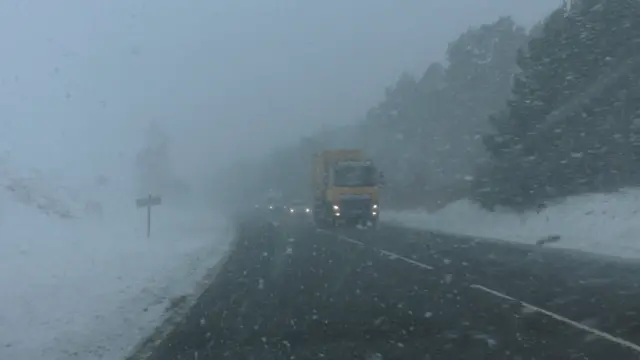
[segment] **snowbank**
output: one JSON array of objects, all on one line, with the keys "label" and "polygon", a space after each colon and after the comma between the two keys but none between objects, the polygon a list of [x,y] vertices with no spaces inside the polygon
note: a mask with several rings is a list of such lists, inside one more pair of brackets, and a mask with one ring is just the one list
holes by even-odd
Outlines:
[{"label": "snowbank", "polygon": [[540,211],[517,214],[504,210],[489,212],[466,200],[457,201],[434,213],[414,212],[384,212],[385,220],[401,223],[406,226],[459,234],[533,244],[543,238],[553,235],[560,235],[559,241],[545,245],[629,258],[640,258],[640,242],[638,237],[640,233],[640,189],[627,189],[611,194],[590,194],[567,198]]},{"label": "snowbank", "polygon": [[143,337],[148,335],[161,321],[172,299],[192,292],[198,281],[223,255],[232,237],[231,230],[221,217],[204,210],[179,209],[163,204],[153,209],[152,237],[146,238],[146,211],[134,208],[134,199],[96,188],[91,199],[80,199],[71,195],[64,188],[53,186],[35,175],[17,176],[4,171],[0,176],[0,309],[0,359],[26,360],[41,359],[121,359]]}]

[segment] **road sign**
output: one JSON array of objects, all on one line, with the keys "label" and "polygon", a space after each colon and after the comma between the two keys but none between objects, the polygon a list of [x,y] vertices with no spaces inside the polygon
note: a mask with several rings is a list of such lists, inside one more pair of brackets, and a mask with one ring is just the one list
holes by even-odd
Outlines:
[{"label": "road sign", "polygon": [[151,219],[151,207],[156,206],[161,204],[161,196],[154,196],[150,193],[147,197],[136,199],[136,206],[139,208],[147,207],[147,237],[150,237]]},{"label": "road sign", "polygon": [[142,198],[140,198],[136,200],[136,204],[138,208],[152,206],[160,205],[161,203],[161,198],[162,197],[149,195],[149,196]]}]

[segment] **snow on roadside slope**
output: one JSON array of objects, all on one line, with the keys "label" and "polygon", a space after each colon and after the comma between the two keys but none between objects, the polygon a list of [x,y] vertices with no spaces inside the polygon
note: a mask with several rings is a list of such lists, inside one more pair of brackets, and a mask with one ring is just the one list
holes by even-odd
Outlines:
[{"label": "snow on roadside slope", "polygon": [[[154,208],[152,238],[146,239],[146,212],[135,208],[134,199],[105,192],[97,202],[104,206],[103,216],[83,213],[84,204],[55,186],[46,186],[34,176],[22,177],[16,175],[0,180],[0,310],[0,359],[28,360],[37,359],[122,359],[141,338],[150,334],[161,321],[172,298],[192,292],[200,278],[222,257],[232,236],[225,222],[216,214],[202,210],[176,209],[167,204]],[[72,217],[59,217],[46,206],[68,210]],[[21,189],[17,196],[14,188]]]},{"label": "snow on roadside slope", "polygon": [[536,213],[535,211],[519,214],[502,210],[491,212],[482,209],[468,200],[460,200],[452,203],[437,212],[429,213],[414,211],[390,212],[383,213],[384,219],[411,227],[465,235],[497,239],[533,244],[540,239],[553,235],[561,236],[559,241],[544,246],[576,249],[601,254],[630,258],[640,258],[640,189],[625,189],[618,192],[609,194],[591,194],[569,197]]}]

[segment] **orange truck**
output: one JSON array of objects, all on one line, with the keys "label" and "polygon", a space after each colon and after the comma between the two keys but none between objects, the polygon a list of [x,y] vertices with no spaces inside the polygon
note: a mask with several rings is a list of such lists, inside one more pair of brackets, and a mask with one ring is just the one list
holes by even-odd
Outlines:
[{"label": "orange truck", "polygon": [[325,150],[314,154],[312,179],[314,199],[313,204],[313,215],[315,223],[319,226],[335,226],[339,224],[354,225],[362,224],[377,225],[380,211],[379,196],[379,184],[380,174],[371,159],[367,158],[363,151],[356,149],[337,149],[333,150]]}]

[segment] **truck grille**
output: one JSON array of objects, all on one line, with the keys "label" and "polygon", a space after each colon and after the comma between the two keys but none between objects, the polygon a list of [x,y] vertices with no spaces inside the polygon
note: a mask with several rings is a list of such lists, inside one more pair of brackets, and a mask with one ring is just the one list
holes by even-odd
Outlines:
[{"label": "truck grille", "polygon": [[371,198],[344,198],[340,200],[340,212],[345,215],[369,214],[371,212],[372,202]]}]

